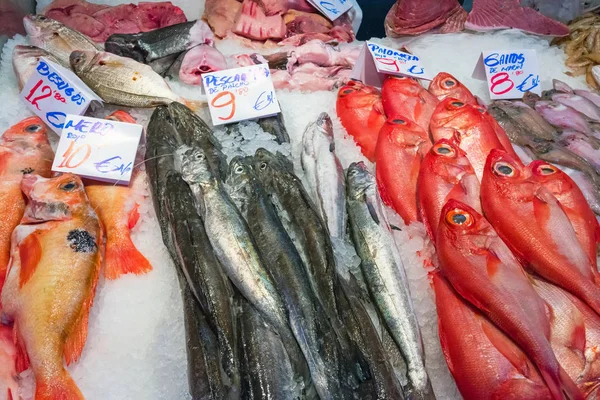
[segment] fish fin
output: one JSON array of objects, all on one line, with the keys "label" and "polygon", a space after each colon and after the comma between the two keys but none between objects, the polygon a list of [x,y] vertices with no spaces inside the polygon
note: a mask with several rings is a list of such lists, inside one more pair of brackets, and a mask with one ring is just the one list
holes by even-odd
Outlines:
[{"label": "fish fin", "polygon": [[380,179],[379,174],[376,173],[376,179],[380,197],[383,202],[388,206],[393,208],[393,204],[390,196],[387,191],[385,186],[382,180]]},{"label": "fish fin", "polygon": [[403,230],[399,227],[395,225],[391,224],[389,224],[389,226],[391,230],[401,231]]},{"label": "fish fin", "polygon": [[107,279],[114,280],[125,274],[132,273],[136,275],[140,275],[152,271],[152,266],[148,260],[140,253],[133,243],[128,232],[124,235],[120,235],[120,240],[112,240],[108,236],[105,255],[105,265],[104,274]]},{"label": "fish fin", "polygon": [[133,208],[130,212],[128,216],[128,229],[133,229],[136,225],[139,219],[140,215],[138,210],[139,206],[140,205],[136,203]]},{"label": "fish fin", "polygon": [[36,233],[34,232],[26,237],[18,246],[20,261],[20,266],[19,287],[22,288],[34,274],[42,256],[42,248]]},{"label": "fish fin", "polygon": [[21,373],[29,368],[30,364],[29,358],[26,349],[25,344],[20,334],[16,322],[13,327],[13,338],[16,350],[15,365],[15,369],[17,373]]},{"label": "fish fin", "polygon": [[369,200],[366,195],[365,197],[365,203],[370,214],[374,222],[379,225],[380,222],[374,206]]},{"label": "fish fin", "polygon": [[11,151],[7,149],[2,149],[4,148],[0,147],[0,174],[1,174],[6,170],[9,165],[9,163],[11,156]]},{"label": "fish fin", "polygon": [[[89,314],[92,306],[96,291],[102,259],[100,255],[98,255],[91,282],[91,286],[88,292],[87,297],[84,301],[81,308],[80,313],[69,334],[65,341],[64,352],[64,356],[66,364],[69,365],[73,362],[78,360],[81,355],[82,351],[87,339]],[[103,238],[99,238],[100,243]]]},{"label": "fish fin", "polygon": [[182,98],[181,100],[183,104],[193,111],[195,113],[207,107],[208,105],[205,101],[199,100],[191,100]]},{"label": "fish fin", "polygon": [[84,400],[83,395],[69,374],[65,370],[57,377],[53,377],[50,379],[36,379],[35,400]]},{"label": "fish fin", "polygon": [[527,377],[531,376],[532,370],[528,359],[522,351],[502,332],[483,316],[481,316],[480,324],[484,333],[494,347],[524,376]]},{"label": "fish fin", "polygon": [[486,263],[488,276],[492,279],[493,279],[502,263],[500,259],[491,251],[487,251]]}]

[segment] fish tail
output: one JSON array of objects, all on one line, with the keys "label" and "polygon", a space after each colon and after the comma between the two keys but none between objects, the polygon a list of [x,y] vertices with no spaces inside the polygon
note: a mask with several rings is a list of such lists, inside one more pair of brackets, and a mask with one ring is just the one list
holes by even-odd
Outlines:
[{"label": "fish tail", "polygon": [[128,233],[119,238],[119,240],[112,240],[108,238],[106,247],[105,260],[105,269],[104,274],[107,279],[112,280],[118,279],[122,275],[132,273],[136,275],[140,275],[152,271],[152,266],[148,260],[140,253],[133,243]]},{"label": "fish tail", "polygon": [[85,400],[83,395],[71,377],[66,370],[63,370],[59,377],[55,377],[44,379],[40,379],[36,380],[36,387],[34,400]]},{"label": "fish tail", "polygon": [[191,109],[194,113],[196,113],[202,109],[207,107],[208,106],[206,102],[201,100],[191,100],[183,98],[182,97],[181,101],[184,105]]},{"label": "fish tail", "polygon": [[563,368],[559,366],[558,375],[553,370],[552,372],[542,369],[540,371],[551,393],[552,397],[556,400],[563,400],[565,397],[570,400],[584,400],[585,396],[576,385],[564,370]]}]

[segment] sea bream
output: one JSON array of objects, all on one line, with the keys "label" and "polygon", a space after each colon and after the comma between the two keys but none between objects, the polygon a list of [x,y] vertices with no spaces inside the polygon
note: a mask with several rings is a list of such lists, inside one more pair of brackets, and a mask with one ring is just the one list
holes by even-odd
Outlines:
[{"label": "sea bream", "polygon": [[16,45],[13,50],[13,68],[18,81],[19,89],[22,89],[25,84],[36,70],[40,60],[43,57],[49,61],[54,62],[60,65],[59,60],[55,58],[52,54],[38,47],[34,46]]},{"label": "sea bream", "polygon": [[59,177],[48,179],[35,175],[29,175],[23,178],[22,189],[29,200],[23,219],[13,234],[11,248],[11,262],[1,296],[4,315],[14,322],[14,334],[20,354],[21,365],[31,365],[36,381],[35,399],[54,399],[58,398],[83,399],[83,395],[63,365],[79,360],[87,339],[89,314],[94,298],[101,265],[101,256],[99,248],[102,238],[100,223],[89,203],[81,179],[73,174],[64,174]]},{"label": "sea bream", "polygon": [[406,397],[412,399],[436,399],[425,368],[425,359],[421,335],[408,287],[408,281],[401,258],[397,249],[377,191],[376,179],[367,170],[363,162],[351,164],[347,171],[347,203],[351,236],[361,261],[361,268],[371,295],[388,330],[401,352],[408,367],[407,384],[403,389]]}]

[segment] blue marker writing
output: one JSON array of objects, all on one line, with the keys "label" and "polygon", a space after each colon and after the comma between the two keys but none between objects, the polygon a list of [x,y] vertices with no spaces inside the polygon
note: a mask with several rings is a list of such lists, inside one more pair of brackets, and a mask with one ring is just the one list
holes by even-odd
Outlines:
[{"label": "blue marker writing", "polygon": [[66,116],[66,114],[62,112],[56,111],[54,112],[48,112],[46,115],[46,119],[50,125],[51,125],[58,129],[62,129],[64,125],[64,120]]},{"label": "blue marker writing", "polygon": [[517,88],[520,91],[524,93],[530,91],[539,85],[540,80],[539,75],[537,75],[529,74]]},{"label": "blue marker writing", "polygon": [[115,156],[110,158],[103,161],[98,162],[94,164],[97,171],[104,174],[118,171],[122,176],[128,172],[132,170],[132,164],[131,162],[126,165],[118,162],[123,159],[119,156]]},{"label": "blue marker writing", "polygon": [[336,15],[340,13],[338,9],[334,7],[336,6],[335,5],[328,1],[320,1],[319,3],[321,7],[328,11],[334,15]]},{"label": "blue marker writing", "polygon": [[412,65],[408,70],[408,72],[415,75],[419,75],[424,73],[424,68],[419,67],[416,65]]},{"label": "blue marker writing", "polygon": [[253,107],[255,110],[260,111],[265,109],[270,105],[274,103],[274,94],[272,91],[268,94],[266,91],[261,93],[259,97],[257,99],[254,106]]}]

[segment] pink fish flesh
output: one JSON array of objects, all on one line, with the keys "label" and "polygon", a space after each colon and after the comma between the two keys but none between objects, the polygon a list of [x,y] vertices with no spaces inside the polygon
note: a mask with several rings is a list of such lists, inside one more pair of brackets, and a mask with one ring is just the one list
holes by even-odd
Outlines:
[{"label": "pink fish flesh", "polygon": [[274,85],[276,89],[284,89],[306,91],[317,91],[322,90],[329,91],[340,86],[351,78],[351,69],[337,66],[329,67],[321,67],[312,63],[308,63],[296,67],[292,73],[286,70],[272,70],[272,77]]},{"label": "pink fish flesh", "polygon": [[567,93],[573,93],[573,90],[568,84],[557,79],[553,79],[553,89],[560,92]]},{"label": "pink fish flesh", "polygon": [[567,26],[550,18],[545,16],[531,8],[527,7],[522,7],[519,0],[474,0],[472,9],[464,26],[468,29],[478,31],[488,31],[502,29],[515,28],[523,31],[541,35],[558,36],[564,36],[568,34],[569,30]]},{"label": "pink fish flesh", "polygon": [[203,44],[190,49],[183,58],[179,72],[179,77],[182,82],[191,85],[201,85],[202,81],[201,75],[205,73],[214,72],[227,69],[227,61],[223,54],[210,45]]},{"label": "pink fish flesh", "polygon": [[572,108],[577,111],[594,121],[600,122],[600,109],[592,102],[584,97],[578,95],[573,93],[557,93],[552,96],[552,100]]},{"label": "pink fish flesh", "polygon": [[286,30],[282,15],[267,16],[257,3],[251,0],[243,0],[241,13],[234,27],[233,32],[241,36],[256,40],[281,39],[285,36]]},{"label": "pink fish flesh", "polygon": [[426,32],[444,24],[448,18],[462,8],[457,0],[398,0],[392,7],[388,13],[385,20],[385,27],[387,35],[394,37],[401,35],[417,35]]},{"label": "pink fish flesh", "polygon": [[234,24],[242,6],[237,0],[207,0],[205,4],[205,10],[203,19],[206,20],[217,37],[224,38],[230,30],[233,29]]},{"label": "pink fish flesh", "polygon": [[313,40],[305,44],[295,48],[289,52],[288,70],[297,65],[308,63],[313,63],[317,65],[325,67],[332,66],[340,66],[352,68],[357,60],[362,47],[348,44],[344,46],[334,47],[319,40]]},{"label": "pink fish flesh", "polygon": [[574,93],[589,100],[594,103],[597,107],[600,107],[600,95],[597,94],[593,92],[586,90],[575,90]]}]

